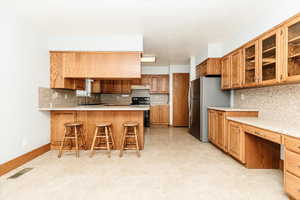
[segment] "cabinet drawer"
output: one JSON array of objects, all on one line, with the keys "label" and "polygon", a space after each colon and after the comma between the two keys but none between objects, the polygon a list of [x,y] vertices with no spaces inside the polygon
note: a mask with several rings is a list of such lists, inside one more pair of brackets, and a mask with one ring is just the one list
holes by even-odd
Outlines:
[{"label": "cabinet drawer", "polygon": [[286,150],[285,159],[286,164],[285,167],[286,165],[286,170],[300,177],[300,154],[298,154],[288,150]]},{"label": "cabinet drawer", "polygon": [[297,177],[287,172],[285,174],[285,191],[292,197],[296,199],[300,199],[300,178]]},{"label": "cabinet drawer", "polygon": [[285,136],[285,140],[284,143],[286,148],[290,150],[295,152],[300,153],[300,139],[297,139]]},{"label": "cabinet drawer", "polygon": [[281,141],[281,135],[276,133],[261,129],[260,129],[253,127],[248,126],[244,126],[243,128],[246,133],[249,133],[265,139],[279,144],[283,143]]}]

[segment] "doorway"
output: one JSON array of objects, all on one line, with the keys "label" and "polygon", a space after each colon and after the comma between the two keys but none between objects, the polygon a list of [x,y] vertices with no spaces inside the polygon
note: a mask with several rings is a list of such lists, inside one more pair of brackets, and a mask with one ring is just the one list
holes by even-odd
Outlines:
[{"label": "doorway", "polygon": [[188,104],[189,84],[189,73],[174,73],[173,76],[173,126],[188,126],[189,122],[189,113]]}]

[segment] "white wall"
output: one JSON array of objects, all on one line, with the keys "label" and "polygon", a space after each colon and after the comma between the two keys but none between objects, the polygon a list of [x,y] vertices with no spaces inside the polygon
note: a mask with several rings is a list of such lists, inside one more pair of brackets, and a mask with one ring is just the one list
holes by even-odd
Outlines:
[{"label": "white wall", "polygon": [[104,35],[102,36],[92,37],[88,36],[84,37],[85,36],[71,37],[70,36],[64,37],[50,37],[48,40],[48,46],[50,50],[62,50],[93,51],[143,51],[143,35]]},{"label": "white wall", "polygon": [[0,122],[1,120],[0,143],[0,164],[12,159],[50,142],[50,126],[49,113],[38,112],[38,86],[49,87],[49,58],[47,48],[47,40],[43,35],[36,31],[25,22],[18,21],[15,17],[13,9],[5,9],[6,12],[0,12],[1,29],[0,34],[0,43],[3,50],[1,53],[1,65],[0,72],[2,76],[0,80],[1,90],[1,96],[0,101],[1,109]]}]

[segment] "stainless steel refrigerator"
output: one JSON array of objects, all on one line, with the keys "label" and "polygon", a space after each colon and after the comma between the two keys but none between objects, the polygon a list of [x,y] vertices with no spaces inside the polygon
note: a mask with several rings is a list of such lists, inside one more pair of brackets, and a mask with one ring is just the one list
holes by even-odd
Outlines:
[{"label": "stainless steel refrigerator", "polygon": [[218,106],[222,107],[223,106],[227,107],[230,106],[230,91],[225,91],[221,90],[221,82],[220,77],[201,77],[191,82],[190,91],[190,104],[189,109],[190,107],[189,131],[194,137],[204,142],[208,142],[208,113],[207,108],[210,106]]}]

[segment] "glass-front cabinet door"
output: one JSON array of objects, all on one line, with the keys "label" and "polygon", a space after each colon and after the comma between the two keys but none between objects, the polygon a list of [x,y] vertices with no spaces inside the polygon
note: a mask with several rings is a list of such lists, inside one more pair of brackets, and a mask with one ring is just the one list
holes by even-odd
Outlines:
[{"label": "glass-front cabinet door", "polygon": [[285,57],[284,55],[285,60],[284,67],[285,77],[286,81],[300,81],[300,17],[296,18],[285,26],[285,40],[284,44],[285,50]]},{"label": "glass-front cabinet door", "polygon": [[258,68],[258,41],[256,41],[244,47],[244,60],[243,79],[243,86],[245,87],[249,87],[257,85],[258,81],[258,76],[257,78],[258,72],[257,74]]},{"label": "glass-front cabinet door", "polygon": [[259,40],[259,56],[260,54],[259,61],[259,82],[263,85],[273,84],[280,81],[279,69],[280,63],[280,39],[281,30],[276,30],[264,36],[260,39]]}]

